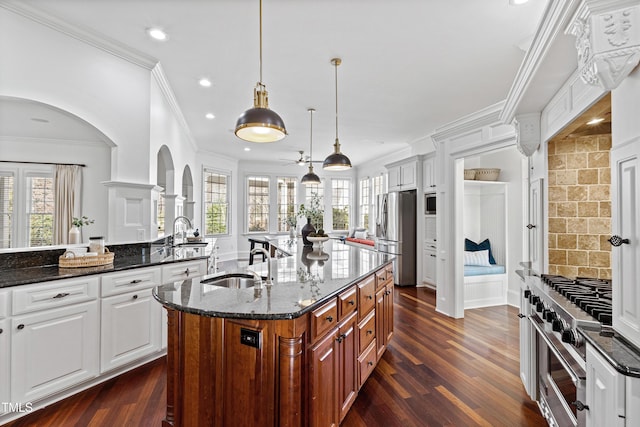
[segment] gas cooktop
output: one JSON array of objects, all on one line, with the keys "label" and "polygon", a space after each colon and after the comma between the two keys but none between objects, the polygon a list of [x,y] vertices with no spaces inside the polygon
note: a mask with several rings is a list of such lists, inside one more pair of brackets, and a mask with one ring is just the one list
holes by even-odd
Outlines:
[{"label": "gas cooktop", "polygon": [[541,277],[542,281],[572,303],[590,315],[603,325],[612,325],[612,289],[610,280],[604,279],[578,277],[574,280],[562,276],[542,274]]}]

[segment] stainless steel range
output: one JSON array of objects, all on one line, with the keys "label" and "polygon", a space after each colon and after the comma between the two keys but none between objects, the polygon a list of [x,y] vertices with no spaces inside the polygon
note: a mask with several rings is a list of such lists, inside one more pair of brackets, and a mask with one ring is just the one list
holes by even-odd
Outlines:
[{"label": "stainless steel range", "polygon": [[537,375],[537,399],[543,415],[551,426],[585,426],[585,411],[589,408],[584,405],[586,387],[585,358],[586,349],[582,337],[577,331],[578,327],[599,329],[603,325],[611,325],[612,320],[611,289],[611,282],[603,279],[579,278],[574,280],[561,276],[541,275],[539,280],[533,281],[530,289],[524,291],[524,296],[528,302],[528,317],[535,330],[535,339]]}]

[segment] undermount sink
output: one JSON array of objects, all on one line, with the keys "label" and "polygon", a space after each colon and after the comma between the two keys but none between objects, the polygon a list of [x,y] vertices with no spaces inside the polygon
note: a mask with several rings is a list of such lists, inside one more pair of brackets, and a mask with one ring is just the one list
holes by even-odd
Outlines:
[{"label": "undermount sink", "polygon": [[242,289],[249,288],[253,287],[257,279],[253,275],[247,274],[242,274],[229,274],[221,276],[204,279],[200,281],[201,283],[235,289]]}]

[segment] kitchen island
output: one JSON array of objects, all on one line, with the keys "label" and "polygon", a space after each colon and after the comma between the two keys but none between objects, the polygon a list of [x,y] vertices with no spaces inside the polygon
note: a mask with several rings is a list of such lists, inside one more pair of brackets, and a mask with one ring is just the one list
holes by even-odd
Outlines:
[{"label": "kitchen island", "polygon": [[[290,256],[271,260],[273,284],[257,288],[234,289],[211,284],[211,278],[184,280],[155,288],[154,296],[168,310],[167,403],[165,426],[213,425],[218,426],[249,425],[271,426],[306,425],[321,426],[338,425],[350,408],[359,390],[375,367],[393,333],[393,293],[392,256],[331,241],[322,248],[303,247],[300,240],[290,242],[285,250]],[[267,276],[267,264],[263,263],[250,266],[258,275]],[[284,248],[286,241],[278,241],[278,246]]]}]

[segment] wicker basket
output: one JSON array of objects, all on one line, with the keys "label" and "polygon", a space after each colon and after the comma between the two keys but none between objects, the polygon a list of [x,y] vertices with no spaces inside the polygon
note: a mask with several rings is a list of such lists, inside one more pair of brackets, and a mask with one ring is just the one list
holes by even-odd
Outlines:
[{"label": "wicker basket", "polygon": [[476,175],[476,170],[474,169],[464,169],[464,179],[467,180],[474,180]]},{"label": "wicker basket", "polygon": [[498,168],[479,168],[475,170],[475,180],[486,181],[496,181],[498,178],[501,170]]},{"label": "wicker basket", "polygon": [[[67,251],[59,257],[59,268],[74,268],[91,267],[112,264],[114,259],[114,253],[109,252],[108,248],[105,247],[105,253],[94,256],[86,257],[88,256],[76,257],[74,253],[70,251]],[[67,257],[68,254],[72,254],[73,256]]]}]

